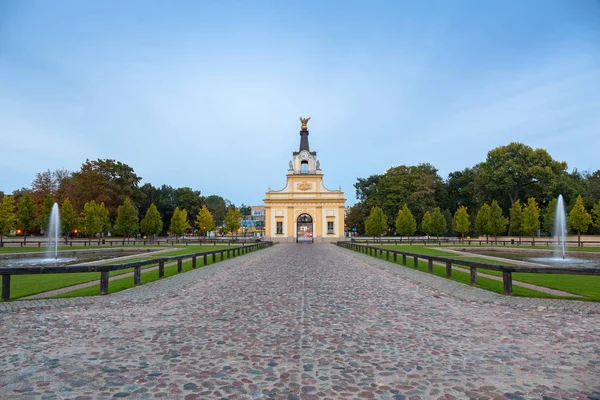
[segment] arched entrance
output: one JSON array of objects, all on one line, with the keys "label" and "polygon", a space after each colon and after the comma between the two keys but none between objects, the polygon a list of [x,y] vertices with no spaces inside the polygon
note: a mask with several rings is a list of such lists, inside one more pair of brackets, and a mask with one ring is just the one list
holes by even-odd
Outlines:
[{"label": "arched entrance", "polygon": [[300,214],[297,219],[297,242],[313,242],[313,221],[312,217],[308,214]]}]

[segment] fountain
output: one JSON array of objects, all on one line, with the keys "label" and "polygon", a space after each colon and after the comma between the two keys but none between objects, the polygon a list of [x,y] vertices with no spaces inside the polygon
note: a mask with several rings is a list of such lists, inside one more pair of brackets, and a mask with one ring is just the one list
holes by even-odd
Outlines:
[{"label": "fountain", "polygon": [[59,208],[57,203],[55,202],[52,209],[50,217],[47,231],[48,239],[48,249],[47,253],[49,258],[58,259],[58,245],[60,238],[60,223]]},{"label": "fountain", "polygon": [[559,194],[555,211],[554,226],[554,234],[559,241],[558,245],[560,246],[559,248],[562,252],[562,259],[565,260],[565,252],[566,230],[567,232],[566,223],[566,216],[564,206],[563,196]]}]

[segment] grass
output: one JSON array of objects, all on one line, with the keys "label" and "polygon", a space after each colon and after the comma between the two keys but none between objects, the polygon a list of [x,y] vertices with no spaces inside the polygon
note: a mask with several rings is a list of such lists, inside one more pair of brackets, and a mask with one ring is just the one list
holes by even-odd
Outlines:
[{"label": "grass", "polygon": [[[600,301],[600,276],[557,274],[523,273],[513,273],[513,295],[522,295],[524,289],[532,293],[527,297],[576,298],[574,297],[562,297],[554,296],[520,287],[514,281],[518,281],[548,288],[559,290],[581,296],[580,300],[596,301]],[[414,245],[407,248],[407,246],[399,246],[390,245],[383,248],[411,252],[426,255],[447,256],[453,258],[502,265],[511,265],[510,262],[504,262],[475,257],[461,256],[450,252],[446,252],[439,248],[432,248],[432,246],[420,246]],[[494,281],[490,279],[478,276],[478,286],[482,288],[494,291],[499,293],[503,293],[502,282]],[[470,284],[469,273],[453,270],[453,280],[457,280],[461,282]],[[481,269],[477,269],[482,273],[497,276],[502,276],[502,272],[493,270]],[[445,267],[438,267],[441,271],[440,276],[445,277]],[[459,278],[462,280],[454,279],[455,274],[460,277],[460,273],[466,276]],[[426,261],[420,261],[418,265],[424,264],[426,273]],[[412,260],[407,259],[407,264],[412,266]],[[489,280],[497,283],[493,284],[485,282]],[[399,264],[402,258],[398,257]],[[433,267],[435,273],[436,266]]]},{"label": "grass", "polygon": [[[24,275],[11,275],[11,299],[15,299],[49,291],[63,288],[83,283],[99,280],[100,273],[94,272],[85,272],[81,273],[40,274]],[[155,255],[144,257],[140,257],[124,260],[119,260],[117,264],[163,257],[189,254],[230,248],[234,248],[236,246],[200,246],[186,246],[188,247],[176,248],[171,251]],[[114,276],[134,271],[132,267],[124,270],[111,271],[109,275]],[[101,264],[112,264],[112,261],[103,260]],[[158,264],[143,266],[142,269],[150,268]],[[202,264],[202,258],[198,258],[198,264]],[[124,278],[130,279],[133,285],[133,278]],[[211,261],[212,257],[207,257]],[[143,280],[144,274],[141,275]]]}]

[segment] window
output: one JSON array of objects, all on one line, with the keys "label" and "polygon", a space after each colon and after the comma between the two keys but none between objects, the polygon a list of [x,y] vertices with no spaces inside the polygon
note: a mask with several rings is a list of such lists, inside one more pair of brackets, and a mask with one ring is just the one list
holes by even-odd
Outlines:
[{"label": "window", "polygon": [[308,172],[308,163],[305,161],[303,161],[301,165],[301,173],[303,174],[307,174]]},{"label": "window", "polygon": [[334,234],[334,222],[327,222],[327,233],[330,234]]},{"label": "window", "polygon": [[283,234],[283,223],[281,222],[277,222],[276,225],[276,234]]}]

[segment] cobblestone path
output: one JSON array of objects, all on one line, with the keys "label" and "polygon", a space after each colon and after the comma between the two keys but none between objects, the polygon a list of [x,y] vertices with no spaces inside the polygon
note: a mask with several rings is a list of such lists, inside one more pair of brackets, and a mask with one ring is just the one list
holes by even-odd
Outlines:
[{"label": "cobblestone path", "polygon": [[46,310],[24,310],[0,313],[0,399],[92,399],[125,398],[129,399],[264,398],[297,399],[337,398],[356,399],[600,399],[600,314],[558,310],[540,306],[513,307],[470,300],[433,288],[413,277],[422,276],[454,287],[453,283],[402,267],[384,266],[384,262],[329,245],[280,245],[83,304],[75,302]]}]

